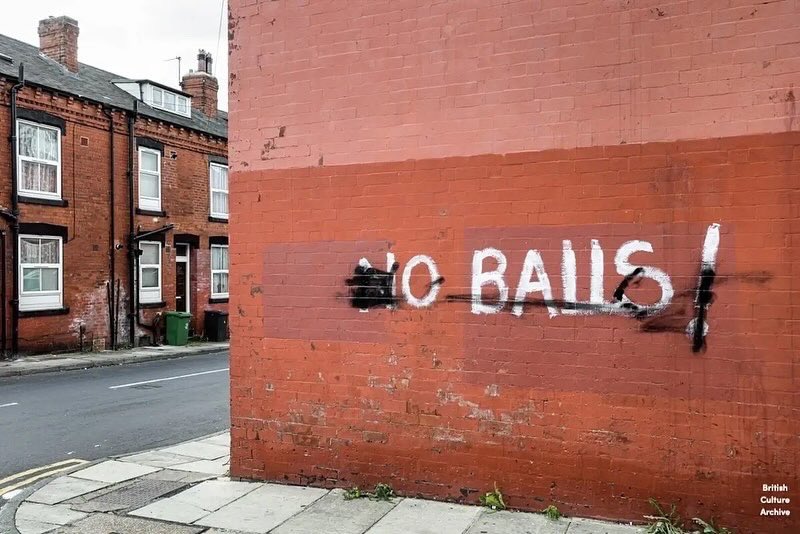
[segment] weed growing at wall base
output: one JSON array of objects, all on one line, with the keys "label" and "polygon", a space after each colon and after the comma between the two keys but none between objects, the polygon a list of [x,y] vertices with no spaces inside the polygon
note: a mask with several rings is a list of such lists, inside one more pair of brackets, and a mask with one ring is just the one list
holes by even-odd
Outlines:
[{"label": "weed growing at wall base", "polygon": [[494,490],[487,493],[479,497],[481,505],[495,511],[508,509],[503,499],[503,495],[495,483]]},{"label": "weed growing at wall base", "polygon": [[657,500],[650,498],[649,502],[655,511],[657,515],[644,516],[654,522],[648,524],[645,532],[648,534],[685,534],[689,533],[710,534],[734,534],[733,531],[725,527],[717,526],[713,519],[708,521],[696,517],[691,520],[703,529],[687,531],[683,527],[683,522],[676,510],[675,504],[671,505],[669,513],[665,512],[660,504]]},{"label": "weed growing at wall base", "polygon": [[660,504],[657,500],[650,498],[648,501],[656,513],[655,515],[644,516],[654,522],[647,525],[646,534],[685,534],[682,525],[682,521],[676,510],[676,506],[672,504],[669,513],[665,512]]},{"label": "weed growing at wall base", "polygon": [[373,500],[384,501],[390,501],[396,495],[390,485],[383,483],[378,483],[373,492],[366,492],[361,490],[357,487],[353,487],[345,491],[344,496],[344,500],[352,500],[362,498],[369,498]]},{"label": "weed growing at wall base", "polygon": [[547,518],[551,520],[556,521],[562,517],[560,510],[554,505],[550,505],[541,511]]}]

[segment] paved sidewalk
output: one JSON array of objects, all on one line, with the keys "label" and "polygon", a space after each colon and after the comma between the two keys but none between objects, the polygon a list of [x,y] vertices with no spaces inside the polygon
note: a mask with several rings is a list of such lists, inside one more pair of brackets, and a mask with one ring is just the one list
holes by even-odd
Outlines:
[{"label": "paved sidewalk", "polygon": [[344,501],[343,491],[255,482],[233,481],[227,477],[229,458],[229,433],[214,436],[161,449],[108,460],[54,479],[27,497],[16,510],[15,525],[21,534],[57,533],[62,534],[185,534],[262,533],[287,534],[631,534],[644,532],[641,528],[586,519],[568,518],[552,521],[539,514],[515,512],[491,512],[481,507],[396,497],[390,503],[364,499]]},{"label": "paved sidewalk", "polygon": [[186,356],[213,353],[229,349],[229,342],[199,342],[181,346],[172,346],[166,345],[154,347],[140,347],[133,349],[110,351],[79,353],[70,353],[58,355],[49,354],[23,357],[10,361],[0,360],[0,378],[4,377],[80,369],[175,358]]}]

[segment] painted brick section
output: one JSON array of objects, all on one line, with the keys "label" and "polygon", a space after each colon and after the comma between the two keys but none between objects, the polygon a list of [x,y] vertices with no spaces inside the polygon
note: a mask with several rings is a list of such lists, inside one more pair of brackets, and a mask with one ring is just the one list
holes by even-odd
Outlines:
[{"label": "painted brick section", "polygon": [[412,159],[727,136],[798,130],[796,83],[800,72],[800,32],[796,31],[800,9],[795,0],[613,1],[587,3],[579,0],[450,0],[439,2],[382,0],[291,2],[231,0],[231,100],[239,103],[232,107],[232,164],[258,169]]},{"label": "painted brick section", "polygon": [[[236,172],[233,177],[232,274],[232,475],[326,486],[367,486],[387,480],[402,493],[473,502],[496,481],[513,507],[536,510],[552,502],[568,514],[638,520],[648,512],[647,497],[678,503],[686,516],[716,517],[743,532],[795,532],[796,518],[759,517],[762,483],[787,483],[793,503],[798,499],[800,408],[797,369],[800,364],[800,217],[800,133],[766,135],[343,166]],[[473,252],[492,245],[507,255],[506,279],[513,299],[526,250],[540,248],[555,300],[563,299],[561,267],[563,239],[571,240],[576,255],[578,300],[588,300],[589,240],[598,239],[605,255],[604,297],[608,302],[622,278],[615,270],[615,253],[626,240],[647,240],[654,250],[631,255],[631,262],[660,268],[670,275],[675,293],[666,311],[646,320],[614,315],[550,316],[545,306],[532,306],[515,318],[508,307],[496,315],[472,315],[469,302],[448,302],[447,295],[469,294]],[[432,256],[443,279],[436,301],[429,308],[415,309],[402,300],[397,310],[373,309],[366,313],[350,307],[346,282],[361,256],[383,270],[388,250],[397,255],[399,294],[404,267],[417,253]],[[684,329],[692,318],[705,231],[712,222],[722,224],[706,351],[694,353]],[[656,302],[661,289],[647,279],[625,294],[638,303]],[[425,266],[418,266],[409,284],[419,298],[431,288]]]},{"label": "painted brick section", "polygon": [[[20,203],[20,220],[24,223],[47,223],[68,227],[68,237],[64,244],[64,305],[69,308],[69,314],[47,317],[24,317],[19,320],[21,352],[74,350],[80,347],[82,329],[84,348],[105,349],[110,342],[108,299],[106,285],[110,278],[109,254],[111,249],[109,193],[109,120],[98,105],[26,86],[19,94],[18,106],[25,109],[43,111],[66,120],[66,133],[61,139],[62,198],[69,203],[66,207]],[[228,236],[227,223],[209,222],[209,156],[227,156],[226,141],[141,117],[136,122],[136,135],[165,143],[165,156],[162,160],[162,205],[167,217],[135,216],[135,225],[143,232],[171,223],[176,226],[167,236],[162,258],[162,298],[167,304],[165,308],[142,310],[142,320],[150,325],[156,313],[175,308],[175,251],[173,247],[173,233],[191,234],[199,236],[199,250],[192,250],[191,272],[194,289],[191,299],[192,327],[202,335],[204,310],[210,309],[227,310],[227,303],[210,304],[210,236]],[[126,170],[128,151],[127,119],[124,114],[115,111],[115,200],[114,215],[116,227],[113,243],[121,247],[114,252],[117,278],[121,280],[118,339],[121,345],[128,342],[128,287],[127,283],[128,193]],[[0,152],[0,207],[11,208],[10,151],[6,142]],[[9,132],[10,111],[8,97],[11,83],[0,78],[0,131]],[[12,296],[11,230],[5,226],[8,299]],[[134,158],[135,199],[138,195],[138,158]],[[148,334],[146,330],[137,328],[136,336]],[[10,325],[10,305],[6,315]]]}]

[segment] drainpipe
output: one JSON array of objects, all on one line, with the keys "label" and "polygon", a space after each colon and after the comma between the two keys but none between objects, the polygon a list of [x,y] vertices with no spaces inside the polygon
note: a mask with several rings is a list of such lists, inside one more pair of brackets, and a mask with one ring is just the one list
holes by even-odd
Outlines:
[{"label": "drainpipe", "polygon": [[104,112],[109,119],[110,164],[109,178],[110,188],[109,202],[110,208],[109,263],[110,278],[109,307],[109,320],[110,338],[111,350],[117,350],[117,332],[116,317],[114,313],[116,271],[115,266],[115,154],[115,134],[114,130],[115,126],[113,109],[109,108],[103,108]]},{"label": "drainpipe", "polygon": [[[11,311],[11,332],[12,336],[11,353],[12,358],[17,355],[19,347],[19,263],[18,259],[19,249],[19,227],[18,186],[18,167],[17,160],[18,148],[17,125],[17,93],[24,85],[24,65],[20,64],[19,68],[18,83],[13,86],[10,93],[11,133],[10,137],[11,145],[11,200],[12,208],[10,216],[11,224],[12,259],[13,265]],[[4,300],[3,305],[4,310],[6,304]]]},{"label": "drainpipe", "polygon": [[138,249],[135,238],[135,218],[134,195],[133,161],[135,150],[135,121],[138,114],[138,101],[134,100],[133,112],[128,114],[128,128],[129,144],[127,168],[129,225],[128,246],[128,254],[129,312],[128,316],[129,330],[129,342],[131,346],[135,346],[135,335],[136,321],[138,314],[138,297],[135,286],[135,266],[137,262]]},{"label": "drainpipe", "polygon": [[0,334],[2,346],[2,350],[0,353],[0,359],[5,359],[7,350],[7,336],[6,313],[6,300],[7,296],[6,281],[6,271],[7,267],[6,254],[6,230],[0,230],[0,300],[3,304],[0,308],[0,322],[2,323],[0,327]]}]

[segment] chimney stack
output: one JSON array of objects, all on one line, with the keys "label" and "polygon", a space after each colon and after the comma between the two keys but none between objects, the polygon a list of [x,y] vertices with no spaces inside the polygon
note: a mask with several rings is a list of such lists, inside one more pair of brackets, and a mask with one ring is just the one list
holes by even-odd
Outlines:
[{"label": "chimney stack", "polygon": [[183,76],[181,84],[182,90],[192,96],[192,108],[200,111],[208,117],[212,118],[216,117],[218,101],[218,82],[216,78],[212,76],[212,70],[213,60],[211,54],[202,49],[198,52],[198,67],[197,72],[190,72]]},{"label": "chimney stack", "polygon": [[79,29],[77,21],[67,16],[50,17],[39,22],[38,31],[40,39],[40,53],[56,61],[72,72],[78,72],[78,43]]}]

